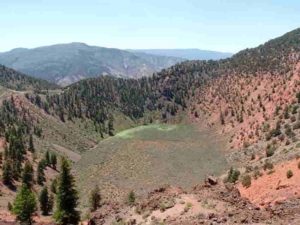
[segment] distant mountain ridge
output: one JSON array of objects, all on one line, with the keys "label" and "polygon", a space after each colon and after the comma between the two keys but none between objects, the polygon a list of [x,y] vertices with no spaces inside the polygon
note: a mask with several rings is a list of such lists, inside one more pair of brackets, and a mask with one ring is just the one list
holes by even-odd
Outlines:
[{"label": "distant mountain ridge", "polygon": [[216,60],[228,58],[232,56],[233,54],[231,53],[214,51],[197,49],[137,49],[133,50],[128,50],[132,52],[136,52],[140,53],[141,52],[154,55],[163,56],[174,57],[183,58],[189,60]]},{"label": "distant mountain ridge", "polygon": [[111,75],[128,78],[138,78],[144,76],[148,76],[163,69],[185,60],[181,58],[152,55],[141,53],[135,53],[117,49],[92,46],[87,45],[83,43],[71,43],[69,44],[59,44],[50,46],[40,47],[32,49],[20,48],[14,49],[8,52],[0,53],[0,63],[6,66],[27,74],[53,82],[64,86],[75,82],[82,79],[104,75]]}]

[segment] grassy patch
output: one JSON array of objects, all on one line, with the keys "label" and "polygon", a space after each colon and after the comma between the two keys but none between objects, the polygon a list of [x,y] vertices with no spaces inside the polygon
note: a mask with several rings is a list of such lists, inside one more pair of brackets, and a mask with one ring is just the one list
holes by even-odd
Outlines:
[{"label": "grassy patch", "polygon": [[138,138],[149,139],[157,138],[157,134],[158,135],[162,133],[172,131],[178,127],[180,125],[174,125],[156,124],[152,124],[150,125],[146,125],[140,126],[122,131],[115,135],[117,137],[125,139]]},{"label": "grassy patch", "polygon": [[98,184],[103,193],[104,197],[124,200],[130,190],[134,190],[139,195],[165,184],[169,184],[189,188],[203,181],[206,174],[219,174],[228,168],[223,151],[223,147],[226,141],[224,137],[216,134],[212,131],[199,131],[191,125],[184,125],[150,124],[152,125],[141,126],[123,131],[99,143],[97,147],[83,153],[80,161],[74,165],[78,176],[78,185],[83,201],[83,207],[85,204],[88,187]]}]

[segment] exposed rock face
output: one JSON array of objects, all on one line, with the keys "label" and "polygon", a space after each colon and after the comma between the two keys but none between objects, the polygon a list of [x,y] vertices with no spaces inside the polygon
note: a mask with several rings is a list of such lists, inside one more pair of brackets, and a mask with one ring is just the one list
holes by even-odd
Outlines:
[{"label": "exposed rock face", "polygon": [[[189,194],[179,189],[170,187],[157,189],[149,194],[148,197],[139,202],[133,207],[123,205],[107,204],[94,214],[90,224],[111,224],[113,221],[130,225],[137,224],[158,224],[162,222],[165,224],[177,225],[182,224],[192,225],[197,224],[287,224],[298,224],[300,216],[299,199],[279,204],[266,208],[260,208],[254,205],[246,199],[242,198],[238,189],[231,185],[215,184],[213,186],[201,185],[196,186]],[[168,201],[173,203],[166,207],[162,208],[161,204]]]}]

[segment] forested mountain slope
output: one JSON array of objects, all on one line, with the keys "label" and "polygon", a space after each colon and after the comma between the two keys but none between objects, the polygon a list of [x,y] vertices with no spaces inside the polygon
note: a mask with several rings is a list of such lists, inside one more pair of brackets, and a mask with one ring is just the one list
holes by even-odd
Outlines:
[{"label": "forested mountain slope", "polygon": [[[264,74],[268,74],[278,76],[292,74],[296,63],[299,62],[300,40],[299,34],[300,28],[279,38],[270,41],[265,44],[253,49],[244,50],[229,59],[217,61],[189,61],[173,66],[147,78],[142,78],[137,80],[107,77],[103,77],[85,80],[77,83],[66,88],[62,94],[56,95],[48,96],[46,101],[42,103],[43,107],[49,107],[57,113],[62,119],[66,114],[69,119],[76,117],[85,117],[90,118],[99,124],[103,124],[111,115],[114,110],[121,112],[133,119],[137,119],[141,118],[149,112],[159,111],[160,119],[166,120],[174,116],[178,112],[183,110],[198,102],[204,101],[206,93],[202,92],[207,88],[211,89],[215,87],[219,79],[226,81],[226,79],[237,79],[241,81],[247,78],[254,78]],[[208,104],[220,97],[228,100],[231,95],[230,86],[216,88],[210,99],[204,102]],[[234,107],[240,107],[238,101]],[[238,116],[241,112],[237,112],[234,116]],[[227,83],[223,82],[222,87]]]},{"label": "forested mountain slope", "polygon": [[31,77],[4,66],[0,65],[0,85],[1,85],[5,87],[19,91],[30,90],[41,90],[54,89],[59,87],[56,85],[43,80]]}]

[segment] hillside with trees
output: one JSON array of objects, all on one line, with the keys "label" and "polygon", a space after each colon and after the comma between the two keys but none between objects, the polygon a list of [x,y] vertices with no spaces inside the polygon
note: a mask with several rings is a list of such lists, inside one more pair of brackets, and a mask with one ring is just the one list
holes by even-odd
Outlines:
[{"label": "hillside with trees", "polygon": [[[54,220],[59,224],[77,224],[85,215],[90,224],[107,224],[163,223],[172,224],[207,223],[213,221],[220,223],[265,223],[284,224],[288,220],[297,224],[299,216],[299,191],[300,90],[300,28],[255,48],[243,50],[230,58],[217,61],[187,61],[162,70],[150,77],[128,79],[105,76],[83,80],[64,88],[58,92],[45,91],[41,92],[31,91],[50,89],[48,84],[21,75],[4,67],[5,74],[3,83],[8,88],[25,91],[21,92],[11,91],[9,96],[3,97],[0,110],[1,164],[1,192],[14,219],[30,224],[32,220],[50,223]],[[151,192],[148,196],[141,190],[152,182],[156,183],[162,176],[165,181],[183,179],[183,183],[191,183],[191,173],[196,174],[195,165],[203,171],[204,160],[208,163],[223,170],[222,177],[206,176],[205,185],[198,185],[188,192],[176,187],[162,187]],[[218,152],[211,150],[206,158],[195,154],[213,147],[218,148]],[[216,157],[215,153],[224,155],[226,159]],[[64,156],[61,161],[57,156]],[[125,193],[118,193],[123,188]],[[227,172],[223,167],[229,166]]]},{"label": "hillside with trees", "polygon": [[57,89],[58,87],[57,85],[49,83],[49,82],[39,79],[31,77],[4,66],[0,65],[0,85],[17,91],[34,90],[46,90]]},{"label": "hillside with trees", "polygon": [[0,63],[4,65],[33,76],[42,79],[64,86],[86,78],[90,78],[105,75],[112,75],[117,77],[130,78],[139,78],[143,76],[150,76],[154,73],[177,63],[186,60],[181,58],[154,55],[148,54],[134,53],[119,49],[90,46],[83,43],[72,43],[68,44],[60,44],[30,49],[19,48],[4,53],[0,53]]},{"label": "hillside with trees", "polygon": [[[217,61],[188,61],[171,67],[149,77],[136,80],[108,77],[103,77],[85,80],[65,88],[62,94],[47,96],[45,101],[37,104],[41,107],[58,115],[62,121],[69,120],[73,118],[85,118],[92,119],[100,133],[108,129],[99,127],[105,127],[105,123],[113,118],[114,111],[120,112],[134,120],[147,117],[148,122],[154,119],[159,119],[165,121],[173,117],[179,112],[183,111],[195,101],[201,101],[202,96],[195,95],[203,90],[205,86],[213,84],[216,80],[221,79],[225,76],[234,74],[239,79],[266,73],[273,75],[283,75],[292,73],[293,67],[299,60],[299,48],[300,40],[299,36],[300,30],[298,29],[278,38],[270,41],[256,48],[242,51],[232,57],[233,58]],[[30,97],[33,103],[39,97]]]}]

